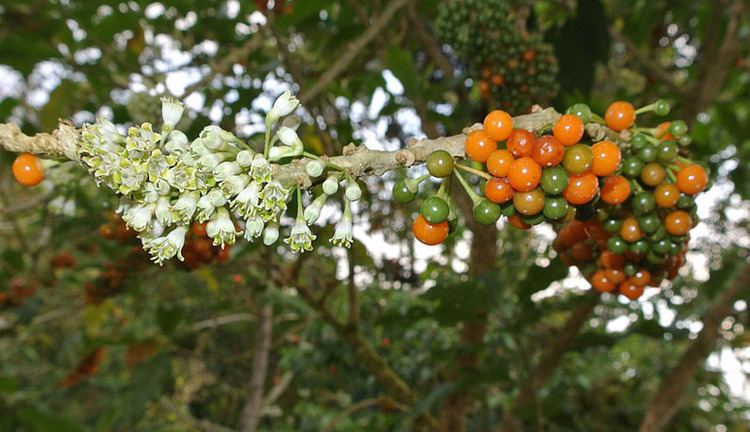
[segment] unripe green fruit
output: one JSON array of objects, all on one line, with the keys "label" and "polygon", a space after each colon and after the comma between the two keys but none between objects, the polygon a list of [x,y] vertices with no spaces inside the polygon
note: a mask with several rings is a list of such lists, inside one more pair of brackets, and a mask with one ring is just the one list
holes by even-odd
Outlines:
[{"label": "unripe green fruit", "polygon": [[592,112],[589,106],[585,104],[581,103],[576,103],[568,108],[566,111],[567,114],[574,114],[578,116],[584,124],[590,122]]},{"label": "unripe green fruit", "polygon": [[577,174],[587,171],[591,168],[593,160],[593,153],[588,145],[580,144],[576,144],[566,149],[565,155],[563,161],[563,165],[570,173]]},{"label": "unripe green fruit", "polygon": [[639,159],[633,156],[632,156],[625,159],[622,163],[622,170],[624,175],[631,178],[638,177],[643,169],[643,162]]},{"label": "unripe green fruit", "polygon": [[647,144],[640,149],[638,153],[638,158],[644,162],[651,162],[655,160],[659,154],[659,152],[657,148],[649,144]]},{"label": "unripe green fruit", "polygon": [[443,199],[436,196],[427,198],[423,202],[420,211],[423,217],[431,224],[438,224],[444,222],[448,218],[450,211],[448,203]]},{"label": "unripe green fruit", "polygon": [[440,178],[444,178],[450,176],[454,167],[454,158],[446,151],[442,150],[438,150],[429,155],[426,162],[427,168],[431,175]]},{"label": "unripe green fruit", "polygon": [[641,255],[646,254],[649,250],[650,248],[648,242],[644,240],[640,240],[638,241],[633,243],[629,246],[629,250],[634,253]]},{"label": "unripe green fruit", "polygon": [[649,144],[649,142],[645,135],[641,134],[637,134],[633,135],[630,141],[631,145],[635,148],[640,149]]},{"label": "unripe green fruit", "polygon": [[405,180],[398,180],[394,185],[392,190],[392,194],[395,201],[402,204],[407,204],[412,202],[416,198],[417,194],[416,192],[412,192],[407,186]]},{"label": "unripe green fruit", "polygon": [[565,169],[559,165],[554,167],[544,169],[542,173],[541,184],[543,191],[548,194],[555,195],[561,194],[567,186],[569,181],[569,177]]},{"label": "unripe green fruit", "polygon": [[669,114],[670,110],[670,106],[668,102],[662,99],[659,99],[655,104],[654,109],[654,113],[660,116],[665,116]]},{"label": "unripe green fruit", "polygon": [[688,129],[687,125],[684,121],[680,120],[673,120],[670,125],[669,130],[671,134],[678,138],[685,135],[687,133]]},{"label": "unripe green fruit", "polygon": [[545,201],[543,212],[544,216],[549,219],[554,220],[558,220],[564,218],[568,211],[569,206],[567,202],[564,198],[560,197],[548,197]]},{"label": "unripe green fruit", "polygon": [[607,242],[607,247],[612,253],[619,254],[623,254],[627,251],[628,245],[625,240],[618,236],[612,236]]},{"label": "unripe green fruit", "polygon": [[476,222],[485,225],[491,225],[496,223],[500,216],[501,210],[499,206],[486,199],[482,199],[473,207],[473,215]]},{"label": "unripe green fruit", "polygon": [[679,150],[677,144],[673,141],[662,141],[659,146],[658,153],[658,157],[661,162],[668,163],[672,161],[677,155]]}]

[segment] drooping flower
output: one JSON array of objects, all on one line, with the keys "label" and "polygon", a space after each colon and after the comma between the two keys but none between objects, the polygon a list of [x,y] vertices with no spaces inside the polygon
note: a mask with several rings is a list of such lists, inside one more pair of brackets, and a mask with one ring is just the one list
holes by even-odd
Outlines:
[{"label": "drooping flower", "polygon": [[348,201],[356,201],[360,199],[362,194],[361,188],[357,182],[353,179],[348,179],[345,191],[345,196]]},{"label": "drooping flower", "polygon": [[152,256],[151,260],[160,265],[165,261],[177,256],[180,261],[184,261],[184,258],[181,252],[185,242],[185,239],[188,228],[185,226],[179,226],[170,232],[167,236],[159,237],[147,243],[144,243],[144,247]]},{"label": "drooping flower", "polygon": [[328,195],[334,195],[338,191],[339,187],[339,180],[337,174],[331,174],[323,183],[322,187],[324,192]]},{"label": "drooping flower", "polygon": [[263,232],[265,224],[261,216],[254,215],[249,217],[246,221],[245,233],[244,234],[244,239],[248,241],[252,241],[261,236]]},{"label": "drooping flower", "polygon": [[127,209],[123,215],[123,219],[129,227],[139,232],[144,231],[151,226],[153,214],[155,208],[155,204],[148,204],[144,205],[136,205]]},{"label": "drooping flower", "polygon": [[232,202],[233,208],[239,213],[244,216],[252,214],[254,210],[256,210],[259,205],[260,199],[260,184],[255,181],[251,181],[237,196]]},{"label": "drooping flower", "polygon": [[184,223],[189,223],[196,211],[198,202],[200,195],[196,192],[183,192],[173,205],[173,210],[175,219]]},{"label": "drooping flower", "polygon": [[299,102],[297,98],[291,95],[291,91],[284,91],[276,100],[267,115],[266,118],[267,123],[272,123],[276,121],[280,118],[289,114],[298,106]]},{"label": "drooping flower", "polygon": [[170,97],[161,97],[162,107],[162,116],[164,121],[163,128],[164,131],[168,131],[172,130],[182,117],[184,110],[183,104],[175,99]]},{"label": "drooping flower", "polygon": [[273,244],[278,240],[279,234],[279,227],[277,223],[273,223],[266,226],[263,232],[263,241],[264,245],[269,246]]},{"label": "drooping flower", "polygon": [[345,200],[345,210],[341,220],[336,227],[334,235],[330,240],[332,244],[346,248],[350,247],[353,241],[353,227],[352,220],[351,205],[349,200]]},{"label": "drooping flower", "polygon": [[322,209],[326,202],[328,196],[325,194],[320,194],[304,211],[304,218],[307,224],[310,225],[314,224],[320,216]]},{"label": "drooping flower", "polygon": [[222,207],[220,207],[208,222],[206,226],[206,232],[208,236],[213,239],[213,245],[222,247],[226,244],[233,244],[236,240],[236,236],[242,233],[235,230],[235,226],[227,209]]},{"label": "drooping flower", "polygon": [[285,239],[285,243],[290,245],[292,252],[296,253],[308,251],[312,250],[312,241],[314,241],[316,237],[311,231],[304,219],[298,219],[292,228],[289,237]]}]

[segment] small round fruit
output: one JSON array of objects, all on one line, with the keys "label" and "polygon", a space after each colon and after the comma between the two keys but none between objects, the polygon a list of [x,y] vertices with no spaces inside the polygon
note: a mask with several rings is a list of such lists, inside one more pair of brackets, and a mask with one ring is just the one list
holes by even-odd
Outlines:
[{"label": "small round fruit", "polygon": [[566,111],[567,114],[573,114],[579,117],[579,118],[583,123],[587,123],[590,121],[592,112],[589,106],[585,104],[581,103],[576,103],[568,108]]},{"label": "small round fruit", "polygon": [[425,218],[425,220],[431,224],[438,224],[446,221],[450,212],[450,208],[447,202],[443,199],[434,195],[424,200],[421,206],[420,211],[421,215]]},{"label": "small round fruit", "polygon": [[654,113],[657,115],[661,116],[665,116],[669,114],[670,110],[670,106],[668,102],[662,99],[658,99],[654,104]]},{"label": "small round fruit", "polygon": [[700,165],[696,164],[692,164],[684,167],[677,173],[676,180],[677,187],[684,193],[688,195],[694,195],[704,190],[708,183],[708,175],[705,169]]},{"label": "small round fruit", "polygon": [[545,206],[545,195],[539,187],[533,190],[526,192],[518,192],[513,195],[513,205],[520,214],[529,216],[537,214],[543,210]]},{"label": "small round fruit", "polygon": [[633,301],[637,300],[643,294],[644,290],[644,286],[640,286],[636,284],[629,278],[623,282],[619,286],[619,292],[624,296]]},{"label": "small round fruit", "polygon": [[603,225],[605,230],[610,233],[614,233],[619,232],[620,229],[622,225],[622,220],[618,219],[609,219],[605,221]]},{"label": "small round fruit", "polygon": [[658,254],[665,254],[669,252],[671,243],[669,240],[665,239],[661,239],[653,243],[652,248],[653,252],[657,253]]},{"label": "small round fruit", "polygon": [[668,214],[665,219],[665,226],[668,233],[674,236],[681,236],[687,234],[692,227],[692,217],[686,212],[679,209]]},{"label": "small round fruit", "polygon": [[640,133],[637,133],[631,137],[630,144],[636,149],[640,149],[647,145],[649,142],[645,135]]},{"label": "small round fruit", "polygon": [[442,178],[450,176],[454,167],[454,160],[451,154],[443,150],[439,150],[430,154],[426,162],[427,168],[431,175],[435,177]]},{"label": "small round fruit", "polygon": [[510,216],[509,215],[508,220],[509,224],[514,227],[518,229],[527,230],[532,226],[524,222],[518,214],[514,214]]},{"label": "small round fruit", "polygon": [[616,254],[608,250],[604,250],[601,254],[599,261],[601,265],[608,269],[622,269],[625,264],[625,257],[620,254]]},{"label": "small round fruit", "polygon": [[622,270],[613,268],[608,270],[608,275],[611,281],[612,280],[615,284],[619,284],[621,283],[625,280],[626,276]]},{"label": "small round fruit", "polygon": [[662,208],[673,208],[677,203],[680,197],[680,192],[677,186],[671,183],[662,183],[656,187],[654,193],[654,197],[656,205]]},{"label": "small round fruit", "polygon": [[565,155],[565,147],[555,136],[545,135],[537,138],[532,150],[532,158],[543,167],[550,167],[558,165],[562,162]]},{"label": "small round fruit", "polygon": [[634,196],[633,200],[631,204],[633,208],[636,212],[643,213],[649,212],[654,209],[656,205],[655,200],[652,194],[648,192],[641,192]]},{"label": "small round fruit", "polygon": [[633,253],[638,255],[642,255],[648,252],[650,247],[649,246],[648,242],[642,239],[631,244],[630,245],[629,250]]},{"label": "small round fruit", "polygon": [[658,158],[659,154],[659,150],[651,144],[647,144],[638,151],[638,158],[644,162],[649,163],[647,162],[652,162]]},{"label": "small round fruit", "polygon": [[657,131],[656,129],[655,137],[661,140],[675,140],[674,136],[670,133],[669,134],[669,129],[671,125],[671,122],[667,121],[660,123],[657,127]]},{"label": "small round fruit", "polygon": [[512,187],[517,191],[524,192],[530,191],[537,187],[541,178],[542,172],[541,167],[531,157],[521,157],[513,162],[508,173],[508,178]]},{"label": "small round fruit", "polygon": [[449,224],[447,221],[437,224],[431,224],[425,220],[426,219],[420,214],[415,220],[412,226],[412,231],[415,237],[421,242],[427,245],[436,245],[442,243],[447,237],[449,233]]},{"label": "small round fruit", "polygon": [[624,175],[630,178],[634,178],[640,175],[643,168],[643,162],[638,158],[634,156],[630,156],[623,161],[623,167],[622,171]]},{"label": "small round fruit", "polygon": [[618,236],[612,236],[607,242],[607,249],[615,254],[624,254],[627,250],[628,246],[626,242],[622,238]]},{"label": "small round fruit", "polygon": [[670,133],[674,135],[675,137],[679,137],[683,136],[687,133],[688,129],[687,125],[684,121],[680,120],[676,120],[671,123],[669,129]]},{"label": "small round fruit", "polygon": [[407,186],[405,180],[398,180],[394,185],[392,190],[392,194],[395,201],[402,204],[407,204],[412,202],[416,197],[417,193],[410,190]]},{"label": "small round fruit", "polygon": [[489,136],[496,141],[502,141],[506,140],[513,130],[513,121],[511,116],[507,112],[500,110],[494,110],[485,117],[483,124],[484,129]]},{"label": "small round fruit", "polygon": [[15,178],[18,183],[27,187],[32,187],[37,185],[43,181],[45,177],[44,172],[38,157],[29,153],[24,153],[17,156],[12,166],[12,171]]},{"label": "small round fruit", "polygon": [[472,160],[482,163],[486,162],[488,157],[491,152],[497,149],[497,144],[487,133],[482,130],[478,130],[470,133],[465,140],[465,154]]},{"label": "small round fruit", "polygon": [[652,213],[643,216],[638,219],[639,225],[642,231],[647,234],[652,234],[656,232],[662,225],[659,218],[656,214]]},{"label": "small round fruit", "polygon": [[486,162],[487,171],[495,177],[506,177],[510,168],[510,166],[515,159],[511,152],[506,149],[498,149],[490,153]]},{"label": "small round fruit", "polygon": [[542,173],[541,184],[545,193],[553,195],[561,194],[567,186],[569,181],[569,177],[566,170],[560,166],[555,166],[557,167],[545,168]]},{"label": "small round fruit", "polygon": [[608,127],[616,131],[621,131],[630,127],[634,124],[636,116],[633,105],[624,101],[616,101],[607,108],[605,115],[605,122]]},{"label": "small round fruit", "polygon": [[691,196],[687,195],[681,195],[679,199],[678,198],[677,206],[678,208],[687,210],[693,207],[695,202],[693,198]]},{"label": "small round fruit", "polygon": [[610,141],[605,140],[595,143],[591,148],[593,156],[592,167],[592,172],[596,175],[601,177],[610,175],[616,171],[621,161],[621,152],[618,146],[614,143]]},{"label": "small round fruit", "polygon": [[638,269],[634,275],[630,277],[630,280],[637,285],[644,286],[648,285],[651,281],[651,275],[649,271],[645,269]]},{"label": "small round fruit", "polygon": [[606,203],[612,205],[617,205],[626,201],[630,195],[631,191],[631,186],[629,181],[625,177],[619,176],[612,176],[606,178],[601,189],[601,199]]},{"label": "small round fruit", "polygon": [[591,201],[597,194],[599,190],[597,177],[594,174],[590,173],[577,174],[570,177],[569,182],[563,193],[563,195],[570,204],[577,205],[582,205]]},{"label": "small round fruit", "polygon": [[559,220],[563,218],[567,215],[569,208],[567,201],[563,198],[559,197],[546,197],[544,202],[544,206],[543,213],[546,218],[552,220]]},{"label": "small round fruit", "polygon": [[667,140],[660,142],[658,149],[658,158],[661,162],[669,164],[678,154],[679,149],[675,141]]},{"label": "small round fruit", "polygon": [[599,270],[592,275],[590,280],[592,285],[597,291],[602,292],[609,292],[613,291],[616,287],[614,283],[610,280],[608,272],[605,270]]},{"label": "small round fruit", "polygon": [[632,217],[629,217],[624,220],[619,233],[622,238],[626,241],[630,243],[635,242],[639,240],[643,237],[643,233],[636,219]]},{"label": "small round fruit", "polygon": [[558,139],[563,145],[570,146],[579,142],[583,136],[584,130],[584,125],[581,119],[576,114],[565,114],[558,119],[553,128],[554,137]]},{"label": "small round fruit", "polygon": [[523,157],[530,157],[536,140],[534,133],[524,129],[514,129],[506,141],[507,149],[511,151],[514,156],[518,158]]},{"label": "small round fruit", "polygon": [[576,144],[566,149],[563,161],[564,166],[571,174],[577,174],[585,172],[591,169],[593,161],[593,153],[590,147],[583,144]]},{"label": "small round fruit", "polygon": [[663,183],[666,177],[666,171],[658,162],[652,162],[645,165],[642,170],[640,177],[642,182],[646,185],[653,187]]},{"label": "small round fruit", "polygon": [[487,181],[484,190],[484,194],[486,198],[495,203],[500,204],[508,202],[514,196],[514,191],[507,178],[502,178],[494,177]]},{"label": "small round fruit", "polygon": [[473,211],[473,215],[476,222],[485,225],[491,225],[496,223],[501,214],[501,210],[499,206],[486,199],[482,199],[479,203],[474,206]]}]

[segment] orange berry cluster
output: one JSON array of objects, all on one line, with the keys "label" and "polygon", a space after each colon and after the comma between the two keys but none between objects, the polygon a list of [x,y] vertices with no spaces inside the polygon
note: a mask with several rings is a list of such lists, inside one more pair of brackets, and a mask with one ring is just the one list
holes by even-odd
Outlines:
[{"label": "orange berry cluster", "polygon": [[[585,104],[575,104],[551,124],[534,131],[513,128],[513,117],[503,110],[492,111],[485,118],[481,129],[470,132],[465,139],[465,156],[476,164],[472,167],[455,161],[447,152],[437,151],[426,160],[431,176],[442,178],[456,177],[474,202],[474,219],[481,224],[493,224],[504,215],[512,226],[524,229],[543,222],[552,223],[561,234],[554,244],[565,262],[579,266],[598,290],[611,291],[617,288],[629,298],[637,298],[639,289],[650,283],[672,278],[683,263],[690,230],[698,221],[694,196],[706,188],[709,180],[705,168],[685,158],[685,148],[690,142],[685,123],[680,121],[664,122],[653,128],[635,126],[636,116],[650,112],[665,116],[670,109],[663,100],[636,110],[630,103],[619,101],[609,106],[604,117],[596,116]],[[455,213],[441,186],[438,195],[425,199],[412,229],[416,238],[427,245],[440,244],[450,233]],[[413,179],[395,184],[393,197],[400,202],[409,202],[416,195]],[[456,169],[486,179],[481,197]],[[624,272],[626,278],[610,277],[613,269]],[[591,125],[592,135],[587,135],[587,125]]]},{"label": "orange berry cluster", "polygon": [[214,246],[212,240],[206,235],[206,223],[194,223],[191,228],[182,251],[185,260],[177,263],[177,265],[189,270],[194,270],[204,265],[210,264],[214,262],[225,262],[230,258],[231,246],[226,244],[223,248],[218,246]]}]

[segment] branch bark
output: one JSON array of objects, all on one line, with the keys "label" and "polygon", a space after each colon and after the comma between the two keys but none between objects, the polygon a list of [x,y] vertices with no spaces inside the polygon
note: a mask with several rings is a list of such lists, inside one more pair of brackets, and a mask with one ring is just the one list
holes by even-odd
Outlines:
[{"label": "branch bark", "polygon": [[259,320],[257,340],[249,391],[249,397],[244,406],[241,413],[238,430],[242,432],[255,432],[262,415],[263,396],[264,386],[267,374],[272,334],[273,308],[268,304],[261,307],[259,315]]},{"label": "branch bark", "polygon": [[719,327],[724,318],[730,314],[734,300],[740,293],[750,285],[750,264],[745,264],[726,289],[721,293],[703,319],[703,328],[696,339],[692,342],[670,374],[664,378],[658,391],[647,405],[648,409],[639,429],[640,432],[654,432],[661,431],[673,418],[680,406],[679,402],[685,391],[708,354],[712,351],[719,336]]},{"label": "branch bark", "polygon": [[517,412],[533,403],[539,390],[550,379],[564,354],[585,324],[598,301],[598,296],[590,295],[571,312],[566,322],[544,352],[539,361],[523,384],[520,391],[509,408],[504,411],[501,425],[499,429],[500,432],[512,432],[524,430],[516,415]]}]

